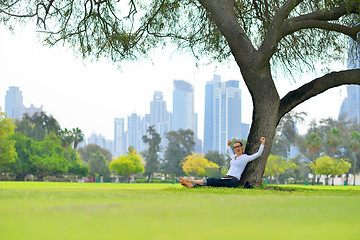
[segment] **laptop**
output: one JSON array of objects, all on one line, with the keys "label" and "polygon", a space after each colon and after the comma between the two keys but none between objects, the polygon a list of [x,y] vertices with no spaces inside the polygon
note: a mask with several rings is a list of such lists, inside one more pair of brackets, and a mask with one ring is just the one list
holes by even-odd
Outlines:
[{"label": "laptop", "polygon": [[218,178],[220,179],[221,178],[225,176],[221,173],[219,168],[215,167],[204,167],[204,168],[207,178]]}]

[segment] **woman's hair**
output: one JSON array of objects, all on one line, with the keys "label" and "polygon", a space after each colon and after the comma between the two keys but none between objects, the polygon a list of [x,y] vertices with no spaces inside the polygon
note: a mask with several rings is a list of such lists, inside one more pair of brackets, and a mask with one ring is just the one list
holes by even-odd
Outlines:
[{"label": "woman's hair", "polygon": [[240,141],[235,141],[234,144],[236,143],[240,143],[241,146],[243,146],[242,142]]}]

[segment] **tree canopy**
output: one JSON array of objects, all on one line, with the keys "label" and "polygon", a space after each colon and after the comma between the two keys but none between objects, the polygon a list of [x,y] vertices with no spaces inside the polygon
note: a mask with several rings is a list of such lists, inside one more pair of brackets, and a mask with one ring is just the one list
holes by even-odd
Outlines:
[{"label": "tree canopy", "polygon": [[181,162],[182,162],[184,158],[191,154],[195,147],[194,134],[191,129],[185,130],[181,129],[177,131],[171,131],[167,133],[166,137],[168,141],[168,145],[164,155],[164,159],[163,170],[168,173],[175,173],[175,175],[179,175],[183,174],[183,170],[181,166]]},{"label": "tree canopy", "polygon": [[[317,158],[315,162],[310,162],[309,167],[313,170],[315,174],[322,174],[327,176],[330,175],[334,178],[336,175],[340,175],[348,172],[351,166],[351,165],[347,160],[341,159],[335,159],[325,155],[323,157]],[[332,185],[334,185],[334,182],[332,182]]]},{"label": "tree canopy", "polygon": [[24,134],[24,135],[33,139],[36,141],[42,141],[44,140],[46,135],[52,133],[56,133],[54,134],[59,135],[61,130],[60,126],[58,122],[52,115],[48,115],[44,112],[40,112],[35,113],[31,116],[27,114],[24,114],[23,119],[19,120],[15,120],[16,126],[17,126],[16,131],[17,132]]},{"label": "tree canopy", "polygon": [[347,48],[345,36],[357,40],[357,34],[360,30],[359,21],[359,0],[342,1],[338,0],[321,0],[317,1],[295,0],[273,0],[257,1],[235,0],[155,0],[143,1],[137,0],[119,1],[109,0],[99,1],[93,0],[69,1],[7,0],[0,3],[1,20],[13,30],[13,21],[23,21],[27,19],[35,19],[39,28],[45,36],[45,42],[51,45],[61,42],[67,42],[76,49],[85,57],[92,56],[98,57],[102,56],[109,57],[115,61],[126,59],[136,59],[139,55],[145,54],[152,48],[167,44],[169,39],[181,48],[187,48],[198,58],[208,55],[218,60],[223,60],[234,54],[235,47],[229,38],[237,33],[239,43],[245,44],[241,49],[261,52],[265,50],[262,58],[267,61],[273,57],[274,62],[281,63],[291,74],[295,67],[313,66],[314,61],[320,58],[324,60],[337,59],[343,55],[343,49]]},{"label": "tree canopy", "polygon": [[292,159],[286,160],[288,159],[283,159],[282,156],[278,155],[269,155],[264,175],[267,176],[274,176],[276,180],[276,183],[279,184],[279,175],[285,173],[286,170],[291,169],[295,169],[297,166],[293,161]]},{"label": "tree canopy", "polygon": [[98,151],[94,153],[89,154],[91,155],[90,156],[88,163],[89,169],[89,174],[93,175],[94,176],[98,175],[101,176],[106,176],[110,174],[106,161],[106,157],[100,152]]},{"label": "tree canopy", "polygon": [[184,172],[188,175],[199,176],[205,176],[206,174],[204,168],[205,167],[215,167],[220,168],[220,166],[219,165],[215,163],[210,161],[203,156],[199,154],[193,154],[184,158],[181,164]]},{"label": "tree canopy", "polygon": [[100,152],[101,154],[105,156],[107,164],[108,162],[109,164],[112,160],[112,155],[109,150],[101,147],[95,144],[89,144],[84,147],[76,149],[78,150],[76,151],[80,154],[80,158],[83,163],[88,164],[89,161],[92,153]]},{"label": "tree canopy", "polygon": [[136,150],[130,146],[128,150],[127,155],[123,156],[121,156],[113,160],[110,164],[110,169],[118,174],[127,178],[132,174],[141,173],[145,171],[144,167],[141,162],[141,158],[138,154]]}]

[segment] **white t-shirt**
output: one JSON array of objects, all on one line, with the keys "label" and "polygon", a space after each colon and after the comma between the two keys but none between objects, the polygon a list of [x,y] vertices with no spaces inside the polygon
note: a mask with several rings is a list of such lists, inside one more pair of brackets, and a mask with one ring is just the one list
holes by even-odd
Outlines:
[{"label": "white t-shirt", "polygon": [[265,146],[261,144],[259,149],[258,152],[252,155],[243,154],[238,157],[237,156],[237,155],[233,153],[232,148],[229,146],[227,146],[228,151],[230,156],[232,160],[230,162],[230,168],[226,175],[232,176],[238,178],[236,179],[240,180],[242,174],[245,168],[247,163],[257,158],[262,154],[264,147]]}]

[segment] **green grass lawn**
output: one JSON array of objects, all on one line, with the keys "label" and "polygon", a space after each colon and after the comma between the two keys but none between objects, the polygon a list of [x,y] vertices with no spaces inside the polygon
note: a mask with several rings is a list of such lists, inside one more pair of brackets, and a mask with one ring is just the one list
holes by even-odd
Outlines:
[{"label": "green grass lawn", "polygon": [[241,189],[205,188],[187,189],[178,184],[121,184],[99,183],[54,183],[32,182],[0,182],[0,240],[20,240],[82,239],[86,240],[99,239],[168,239],[172,240],[205,239],[317,239],[360,239],[360,186],[280,186],[281,191],[274,189]]}]

